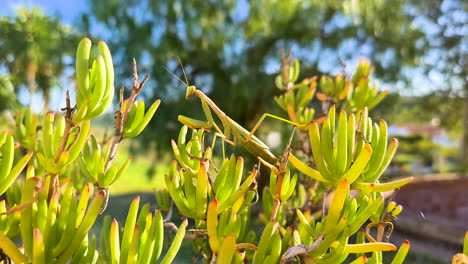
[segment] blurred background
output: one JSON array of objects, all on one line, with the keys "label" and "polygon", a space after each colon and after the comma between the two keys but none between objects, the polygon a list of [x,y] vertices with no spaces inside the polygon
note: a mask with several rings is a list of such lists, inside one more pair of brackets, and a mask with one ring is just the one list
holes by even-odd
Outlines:
[{"label": "blurred background", "polygon": [[[140,75],[151,74],[141,96],[148,103],[161,97],[162,103],[150,125],[133,143],[122,146],[119,157],[133,156],[135,161],[124,178],[111,188],[112,198],[128,207],[126,198],[141,193],[151,201],[153,188],[162,188],[162,178],[172,157],[170,139],[177,136],[180,125],[176,120],[179,114],[202,118],[201,107],[197,99],[185,100],[185,86],[163,69],[163,65],[183,80],[183,73],[176,57],[181,58],[189,82],[208,94],[230,117],[250,129],[264,112],[282,115],[272,98],[281,92],[275,88],[274,79],[280,68],[281,49],[291,50],[292,56],[301,60],[301,79],[324,74],[333,75],[345,69],[349,72],[355,70],[359,57],[368,57],[375,66],[375,76],[381,89],[387,89],[391,92],[372,114],[374,120],[384,119],[389,123],[392,136],[400,140],[400,148],[386,177],[417,176],[415,183],[397,197],[409,213],[404,226],[395,235],[415,241],[413,263],[446,263],[452,251],[458,247],[457,240],[440,234],[448,232],[446,226],[460,226],[455,233],[468,227],[468,195],[462,195],[468,187],[467,178],[462,176],[468,165],[468,2],[459,0],[425,0],[326,1],[310,0],[209,1],[157,0],[27,0],[2,0],[0,7],[0,95],[1,127],[6,127],[17,106],[30,106],[37,112],[50,110],[58,112],[65,103],[65,91],[74,92],[74,53],[79,40],[86,36],[94,41],[105,40],[113,53],[116,75],[116,88],[122,84],[129,89],[131,84],[132,57],[137,59]],[[278,148],[275,153],[281,153],[286,139],[277,139],[278,121],[270,121],[261,126],[259,136]],[[112,110],[94,124],[95,134],[102,135],[113,127]],[[118,205],[109,208],[119,218]],[[433,234],[428,243],[424,233]],[[423,241],[418,249],[417,239]]]}]

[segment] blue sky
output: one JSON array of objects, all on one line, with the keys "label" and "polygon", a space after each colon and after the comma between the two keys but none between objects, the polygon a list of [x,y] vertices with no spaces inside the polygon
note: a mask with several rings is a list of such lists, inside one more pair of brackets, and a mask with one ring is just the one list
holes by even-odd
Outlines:
[{"label": "blue sky", "polygon": [[2,4],[0,6],[0,15],[13,14],[16,7],[21,6],[26,6],[30,7],[37,6],[44,10],[48,14],[58,14],[62,21],[67,24],[71,24],[78,14],[85,10],[86,10],[87,2],[86,0],[2,0]]}]

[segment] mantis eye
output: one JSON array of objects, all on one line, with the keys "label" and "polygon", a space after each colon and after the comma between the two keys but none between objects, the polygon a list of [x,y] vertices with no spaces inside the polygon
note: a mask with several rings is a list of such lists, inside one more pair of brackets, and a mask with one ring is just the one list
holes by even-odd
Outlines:
[{"label": "mantis eye", "polygon": [[189,86],[187,89],[186,94],[186,98],[188,98],[196,91],[196,87],[194,86]]}]

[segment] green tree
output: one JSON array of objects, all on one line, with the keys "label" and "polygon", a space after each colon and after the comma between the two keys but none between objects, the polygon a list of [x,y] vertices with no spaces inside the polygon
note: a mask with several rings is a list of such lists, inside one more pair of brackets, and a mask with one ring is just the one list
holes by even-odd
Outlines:
[{"label": "green tree", "polygon": [[44,99],[44,110],[48,110],[51,87],[57,82],[66,65],[64,61],[64,56],[74,56],[74,48],[72,44],[77,43],[77,37],[73,35],[69,28],[61,24],[58,17],[52,17],[45,14],[38,8],[29,9],[25,8],[18,8],[16,16],[0,16],[0,42],[3,46],[0,50],[0,65],[6,68],[11,78],[13,85],[17,88],[21,85],[27,85],[31,97],[35,92],[37,87],[42,91]]},{"label": "green tree", "polygon": [[461,160],[464,165],[464,169],[468,171],[468,61],[468,52],[467,54],[468,40],[467,36],[468,31],[466,26],[468,22],[468,5],[466,2],[457,0],[446,0],[440,1],[435,0],[416,5],[419,8],[415,10],[418,14],[428,30],[426,31],[427,37],[430,41],[429,51],[423,62],[427,75],[439,75],[442,80],[439,89],[436,93],[439,99],[435,102],[431,100],[436,107],[432,107],[432,113],[441,119],[443,125],[450,128],[462,128]]},{"label": "green tree", "polygon": [[0,76],[0,113],[6,110],[10,110],[17,106],[18,102],[11,82],[9,77],[1,75]]},{"label": "green tree", "polygon": [[468,5],[462,1],[454,0],[434,0],[432,1],[409,1],[410,11],[423,31],[427,40],[428,47],[425,55],[420,58],[420,66],[418,70],[419,77],[426,76],[426,81],[422,78],[415,78],[410,86],[415,90],[423,93],[411,93],[410,97],[406,92],[399,98],[396,94],[388,97],[373,113],[394,123],[417,122],[428,122],[434,119],[440,120],[440,125],[455,135],[460,135],[461,142],[459,159],[467,171],[468,167],[468,105],[467,52],[468,42],[466,25],[468,21]]},{"label": "green tree", "polygon": [[[308,76],[339,72],[339,59],[357,61],[357,56],[364,55],[376,63],[377,76],[386,81],[395,81],[403,65],[416,66],[428,45],[423,32],[413,25],[413,16],[405,11],[405,1],[377,1],[373,2],[347,1],[294,1],[290,0],[268,1],[220,1],[216,3],[208,1],[190,1],[172,0],[166,1],[150,0],[138,1],[104,0],[99,2],[90,1],[91,6],[89,14],[83,16],[83,26],[90,32],[106,32],[101,35],[117,53],[116,60],[122,66],[116,76],[128,76],[131,70],[131,57],[135,57],[152,76],[150,84],[154,89],[147,97],[167,98],[160,110],[164,120],[175,120],[176,112],[188,113],[187,104],[183,98],[185,87],[162,69],[163,65],[183,78],[175,56],[179,56],[184,64],[190,84],[195,84],[204,91],[228,114],[242,125],[251,125],[270,103],[268,98],[278,93],[273,82],[279,63],[281,48],[293,48],[294,56],[305,62],[302,71]],[[169,125],[160,125],[163,120],[159,120],[157,129],[166,129]]]}]

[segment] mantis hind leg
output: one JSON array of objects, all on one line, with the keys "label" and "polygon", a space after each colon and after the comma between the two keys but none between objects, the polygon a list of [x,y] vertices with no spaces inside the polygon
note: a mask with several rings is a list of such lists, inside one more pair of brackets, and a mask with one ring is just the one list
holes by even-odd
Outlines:
[{"label": "mantis hind leg", "polygon": [[270,117],[284,122],[288,123],[300,128],[304,128],[308,126],[306,125],[302,125],[291,121],[277,116],[270,114],[266,113],[262,115],[262,116],[251,131],[249,135],[246,137],[246,141],[249,141],[262,122],[263,122],[266,117]]}]

